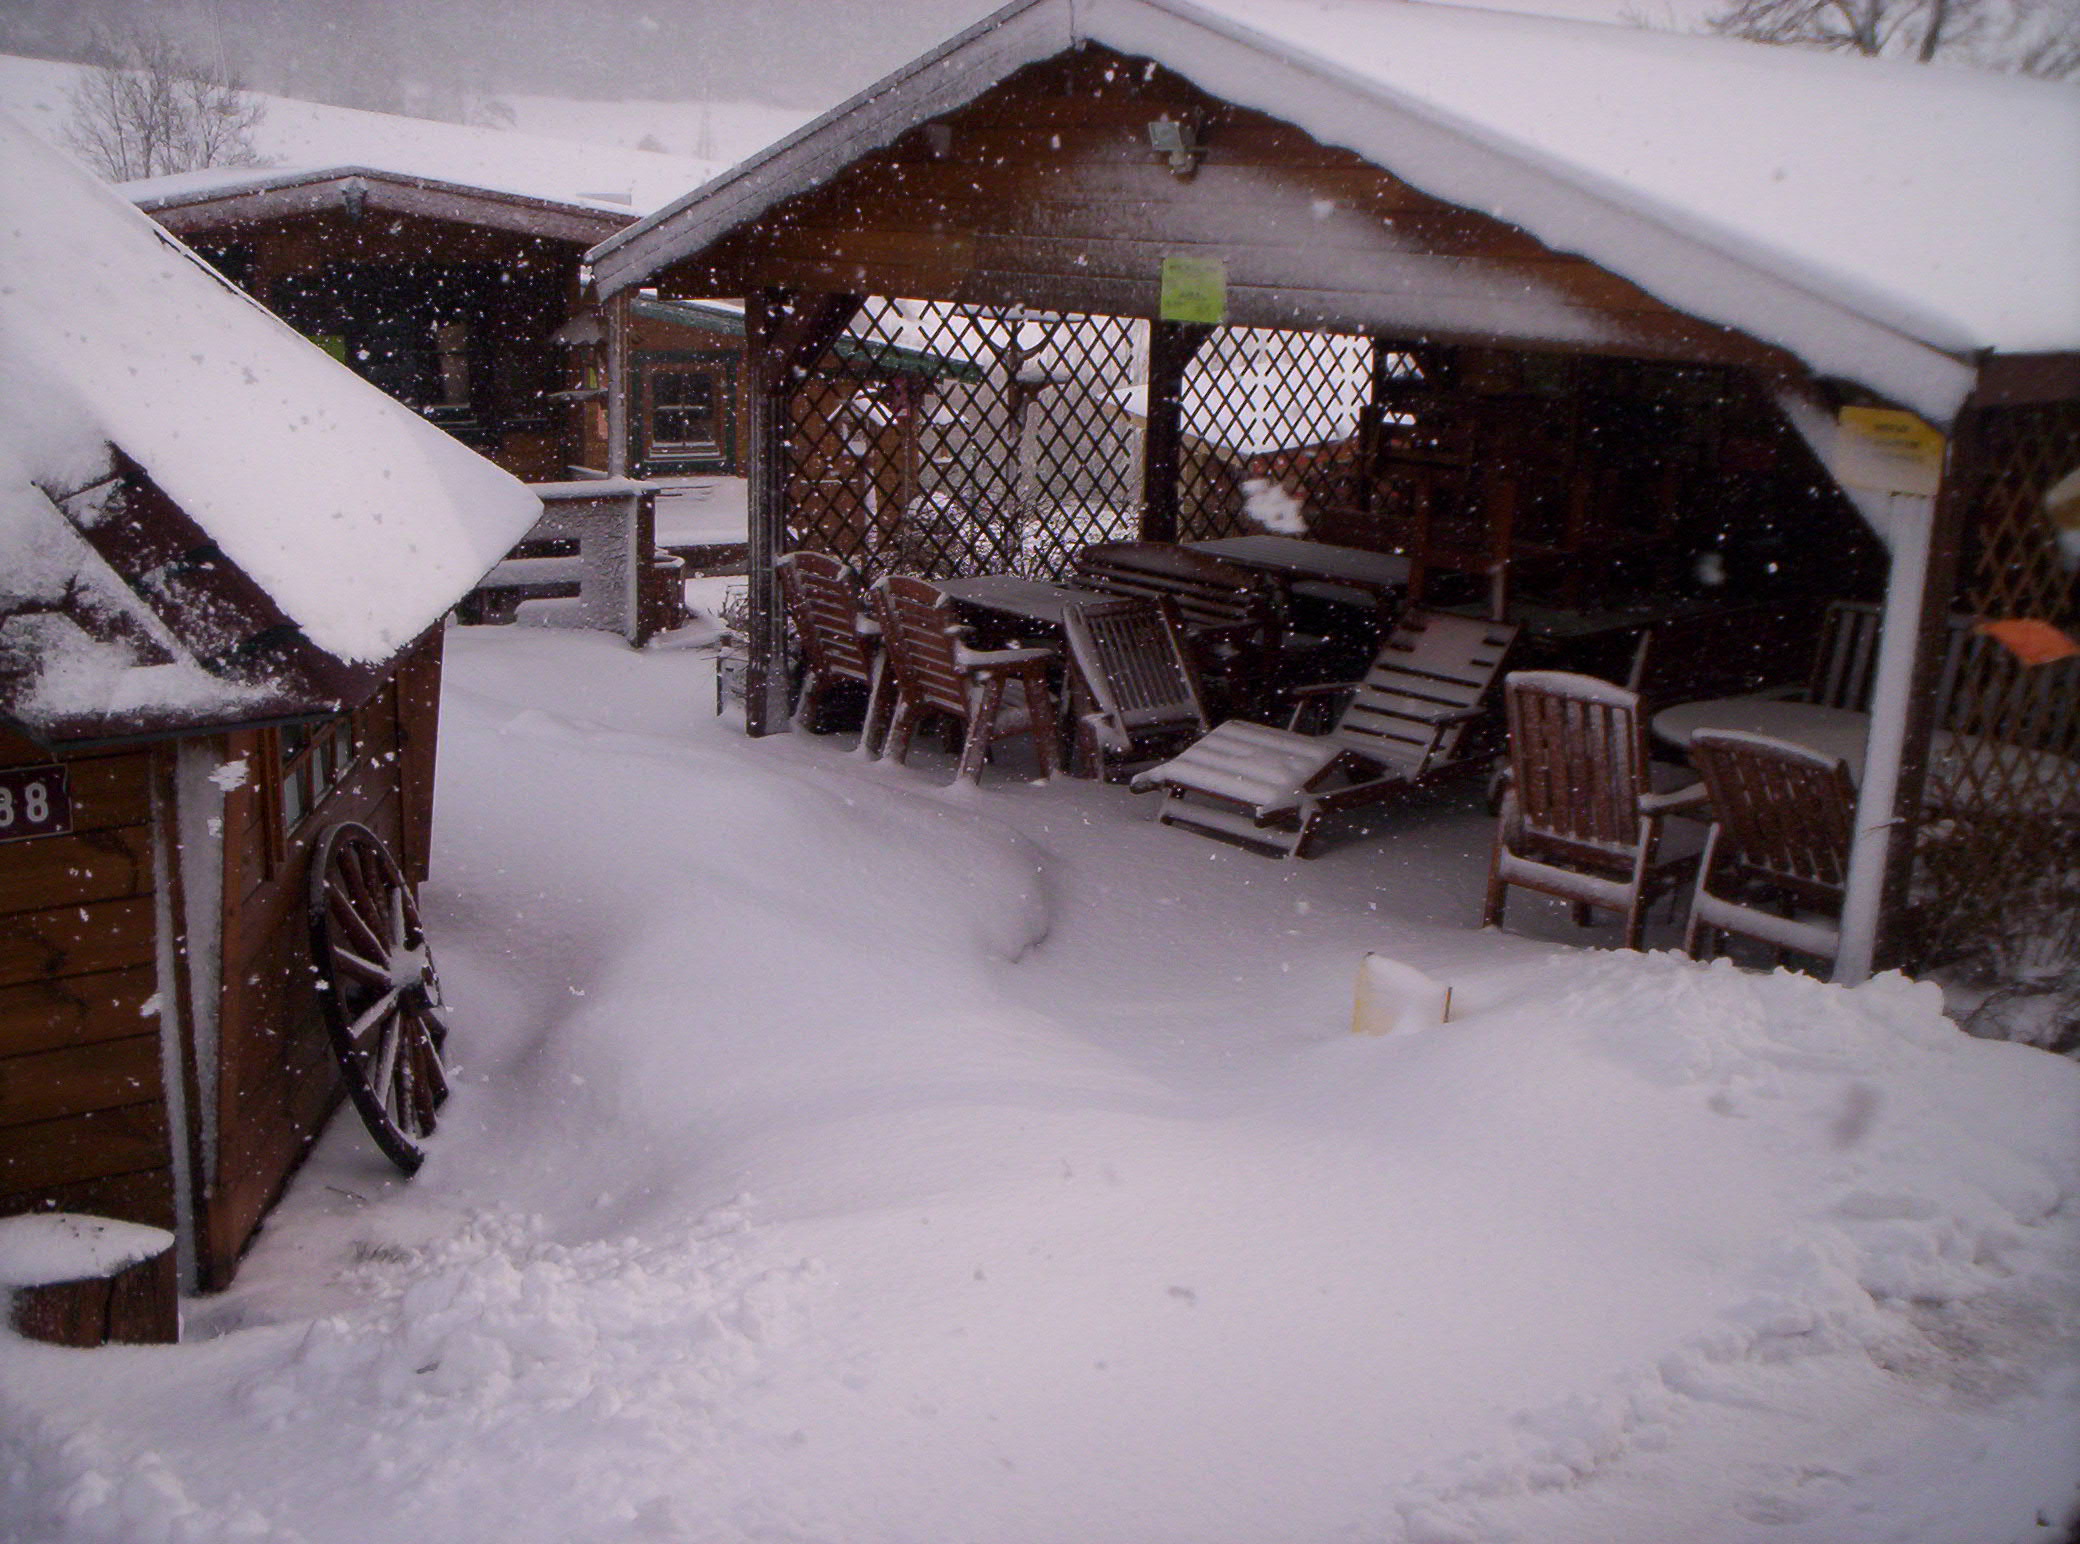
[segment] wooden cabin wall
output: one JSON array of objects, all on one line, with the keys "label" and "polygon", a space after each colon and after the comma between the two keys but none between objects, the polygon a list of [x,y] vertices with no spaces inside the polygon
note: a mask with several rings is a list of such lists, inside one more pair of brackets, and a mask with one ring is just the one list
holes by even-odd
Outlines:
[{"label": "wooden cabin wall", "polygon": [[74,811],[71,834],[0,842],[0,1214],[55,1207],[174,1228],[175,1196],[159,1019],[148,1005],[159,992],[152,786],[162,752],[140,749],[56,755],[0,731],[0,768],[62,761],[69,771]]},{"label": "wooden cabin wall", "polygon": [[639,313],[632,318],[630,347],[635,400],[631,401],[629,462],[639,475],[670,475],[671,456],[650,453],[648,376],[657,369],[687,368],[709,372],[715,377],[726,443],[724,447],[730,472],[739,475],[749,460],[749,413],[744,394],[747,378],[744,366],[745,338],[703,331],[696,327],[675,324]]},{"label": "wooden cabin wall", "polygon": [[371,212],[356,221],[340,210],[272,219],[192,237],[199,249],[266,306],[298,325],[291,293],[294,284],[334,269],[367,272],[481,265],[492,278],[477,296],[484,335],[477,354],[489,377],[473,405],[499,429],[492,441],[476,447],[524,480],[561,480],[580,456],[581,428],[573,409],[549,396],[563,387],[564,351],[550,336],[578,310],[580,248],[569,243],[389,211]]},{"label": "wooden cabin wall", "polygon": [[311,852],[327,827],[341,820],[355,820],[375,830],[413,876],[423,875],[430,824],[439,644],[436,633],[357,714],[359,751],[346,776],[295,825],[271,838],[269,823],[279,819],[271,780],[277,765],[272,731],[244,731],[230,737],[229,756],[244,757],[254,773],[224,797],[223,931],[216,1081],[218,1137],[201,1247],[206,1285],[221,1286],[340,1098],[339,1075],[318,1006],[308,937],[307,898]]}]

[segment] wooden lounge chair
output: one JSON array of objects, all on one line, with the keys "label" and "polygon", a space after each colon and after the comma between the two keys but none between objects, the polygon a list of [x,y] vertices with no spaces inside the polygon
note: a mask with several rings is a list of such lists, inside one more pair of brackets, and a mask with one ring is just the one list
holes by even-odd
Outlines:
[{"label": "wooden lounge chair", "polygon": [[1076,559],[1073,581],[1077,587],[1122,597],[1169,600],[1174,606],[1202,677],[1227,704],[1241,709],[1259,705],[1279,663],[1285,639],[1275,593],[1262,574],[1180,545],[1158,542],[1120,542],[1085,546]]},{"label": "wooden lounge chair", "polygon": [[1512,672],[1503,683],[1509,730],[1509,774],[1492,853],[1482,924],[1501,924],[1508,886],[1519,886],[1569,900],[1580,924],[1598,907],[1616,911],[1624,918],[1624,946],[1640,948],[1647,905],[1680,883],[1697,863],[1695,850],[1664,848],[1664,825],[1669,816],[1701,812],[1706,796],[1701,782],[1667,792],[1654,791],[1638,694],[1599,678],[1560,671]]},{"label": "wooden lounge chair", "polygon": [[[890,575],[877,580],[869,593],[881,626],[887,666],[893,685],[893,708],[883,753],[905,763],[917,724],[928,713],[959,719],[964,737],[957,778],[974,782],[992,743],[1008,735],[1029,734],[1044,777],[1057,770],[1058,722],[1045,674],[1055,651],[1041,647],[980,651],[968,647],[946,596],[927,581],[914,577]],[[1020,701],[1015,709],[1006,703],[1007,688],[1016,685]]]},{"label": "wooden lounge chair", "polygon": [[1166,597],[1151,601],[1131,599],[1091,602],[1065,608],[1064,625],[1070,656],[1088,705],[1076,721],[1075,757],[1078,774],[1104,778],[1112,768],[1145,764],[1208,730],[1210,722],[1196,668],[1186,646],[1173,602]]},{"label": "wooden lounge chair", "polygon": [[1730,731],[1699,730],[1689,741],[1690,757],[1703,779],[1715,819],[1701,860],[1684,949],[1696,958],[1709,958],[1719,935],[1731,933],[1763,941],[1778,950],[1831,961],[1839,951],[1840,921],[1852,835],[1855,793],[1847,766],[1841,760],[1789,742]]},{"label": "wooden lounge chair", "polygon": [[853,681],[866,689],[867,699],[860,746],[872,752],[885,710],[880,626],[866,611],[854,569],[829,554],[804,550],[783,555],[776,566],[785,609],[803,656],[805,669],[792,721],[798,728],[814,728],[817,709],[827,691],[841,681]]},{"label": "wooden lounge chair", "polygon": [[1348,701],[1327,732],[1316,736],[1237,719],[1226,720],[1180,755],[1135,777],[1134,790],[1164,792],[1158,822],[1228,837],[1286,856],[1307,856],[1323,815],[1375,802],[1480,758],[1469,757],[1467,729],[1486,711],[1484,702],[1518,629],[1455,615],[1407,610],[1362,681],[1299,690],[1297,699],[1348,692]]}]

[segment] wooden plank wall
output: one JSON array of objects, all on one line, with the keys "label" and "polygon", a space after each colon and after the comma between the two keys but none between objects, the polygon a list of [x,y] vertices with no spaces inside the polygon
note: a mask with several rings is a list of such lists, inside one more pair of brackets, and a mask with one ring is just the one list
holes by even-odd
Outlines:
[{"label": "wooden plank wall", "polygon": [[363,711],[365,739],[348,776],[288,833],[283,861],[267,860],[266,738],[258,730],[232,735],[229,755],[247,757],[255,775],[226,795],[224,809],[224,926],[215,1089],[218,1125],[215,1177],[205,1203],[199,1250],[205,1285],[222,1286],[340,1098],[338,1072],[318,1008],[308,939],[307,898],[311,852],[325,829],[339,820],[356,820],[376,831],[408,868],[423,864],[431,797],[432,715],[439,656],[437,634],[399,673],[410,685],[402,692],[396,676]]},{"label": "wooden plank wall", "polygon": [[0,843],[0,1215],[51,1206],[173,1228],[175,1209],[158,1017],[146,1009],[158,986],[151,791],[155,752],[145,749],[59,757],[0,732],[0,766],[65,761],[75,802],[72,834]]},{"label": "wooden plank wall", "polygon": [[[975,103],[870,155],[658,278],[671,294],[736,294],[767,285],[1139,316],[1156,315],[1161,265],[1167,256],[1217,257],[1227,262],[1229,319],[1238,324],[1397,332],[1475,343],[1547,338],[1593,351],[1783,365],[1783,355],[1675,312],[1625,280],[1493,218],[1434,199],[1350,152],[1321,144],[1289,123],[1215,99],[1155,66],[1095,48],[1024,69]],[[1174,175],[1148,144],[1147,124],[1161,113],[1198,122],[1206,158],[1189,180]]]}]

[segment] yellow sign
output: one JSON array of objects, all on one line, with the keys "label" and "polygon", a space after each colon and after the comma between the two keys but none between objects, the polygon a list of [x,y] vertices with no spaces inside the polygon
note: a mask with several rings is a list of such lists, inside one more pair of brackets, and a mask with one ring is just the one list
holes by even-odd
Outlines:
[{"label": "yellow sign", "polygon": [[1171,256],[1163,260],[1159,314],[1161,320],[1219,325],[1226,320],[1226,267],[1224,259]]},{"label": "yellow sign", "polygon": [[1934,497],[1941,480],[1945,443],[1942,433],[1911,412],[1847,406],[1840,411],[1833,472],[1843,484],[1884,492]]}]

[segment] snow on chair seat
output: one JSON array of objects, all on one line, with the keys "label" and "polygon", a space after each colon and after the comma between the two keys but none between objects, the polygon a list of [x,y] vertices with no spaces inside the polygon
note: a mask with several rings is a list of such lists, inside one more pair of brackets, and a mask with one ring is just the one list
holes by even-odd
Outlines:
[{"label": "snow on chair seat", "polygon": [[1486,711],[1485,701],[1517,630],[1515,626],[1420,610],[1406,612],[1362,681],[1299,689],[1296,698],[1346,691],[1350,698],[1327,734],[1311,735],[1235,719],[1225,721],[1185,752],[1133,779],[1135,791],[1164,791],[1158,822],[1236,838],[1286,856],[1305,856],[1323,815],[1381,800],[1465,764],[1465,730]]}]

